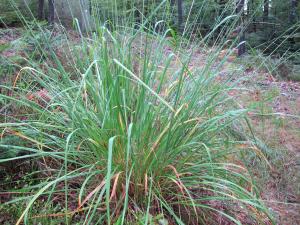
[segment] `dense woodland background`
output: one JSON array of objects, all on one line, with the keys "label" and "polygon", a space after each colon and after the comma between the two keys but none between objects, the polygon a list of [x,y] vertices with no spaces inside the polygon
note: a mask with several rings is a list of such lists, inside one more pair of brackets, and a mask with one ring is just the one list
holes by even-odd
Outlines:
[{"label": "dense woodland background", "polygon": [[[185,32],[186,35],[192,35],[196,37],[203,37],[213,30],[212,29],[224,19],[235,11],[242,14],[241,20],[238,25],[245,34],[246,45],[252,48],[258,48],[267,54],[277,54],[282,55],[297,52],[300,47],[300,36],[299,32],[300,10],[299,0],[289,0],[285,1],[277,0],[243,0],[239,1],[213,0],[170,0],[170,7],[163,7],[151,16],[152,25],[159,21],[164,20],[163,26],[173,28],[175,32]],[[136,22],[141,22],[142,18],[147,18],[161,2],[156,0],[138,1],[127,1],[90,0],[90,14],[102,21],[110,21],[110,23],[118,23],[125,20],[123,18],[131,18],[133,14]],[[31,14],[40,19],[47,18],[48,4],[47,0],[43,4],[45,7],[44,11],[40,5],[45,0],[22,1],[1,0],[0,5],[1,10],[0,17],[1,24],[12,25],[20,23],[20,18],[14,9],[20,9],[19,13],[23,13],[25,17],[30,18]],[[223,24],[219,29],[214,36],[213,41],[230,36],[227,32],[232,24],[229,22]],[[292,57],[296,64],[300,64],[298,54]],[[30,8],[33,12],[28,12]]]}]

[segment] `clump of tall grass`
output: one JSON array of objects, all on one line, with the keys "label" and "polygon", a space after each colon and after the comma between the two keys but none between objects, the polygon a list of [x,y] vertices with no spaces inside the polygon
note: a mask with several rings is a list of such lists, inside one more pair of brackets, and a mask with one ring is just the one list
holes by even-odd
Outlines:
[{"label": "clump of tall grass", "polygon": [[[30,61],[30,66],[23,68],[18,75],[13,87],[2,87],[13,90],[14,94],[10,96],[2,95],[0,97],[16,104],[25,112],[21,119],[7,117],[5,123],[0,124],[2,140],[12,135],[19,137],[20,142],[1,142],[0,147],[6,151],[16,152],[15,157],[3,158],[0,162],[29,159],[37,163],[39,180],[33,185],[22,188],[22,192],[31,193],[10,201],[26,203],[17,223],[29,224],[32,219],[40,217],[65,217],[67,225],[76,215],[80,215],[80,222],[84,224],[133,224],[142,213],[142,223],[149,224],[154,216],[160,215],[168,221],[180,224],[213,224],[217,221],[228,221],[241,225],[245,218],[252,223],[268,223],[270,218],[267,210],[259,199],[255,186],[247,169],[241,162],[234,164],[242,151],[240,147],[246,145],[229,132],[231,126],[246,117],[248,110],[237,107],[227,92],[235,88],[227,79],[223,82],[216,82],[217,73],[210,62],[204,69],[191,71],[189,67],[189,57],[175,52],[164,52],[167,43],[166,35],[153,32],[142,32],[145,28],[137,30],[124,28],[118,32],[112,32],[103,26],[87,38],[83,37],[75,47],[69,46],[71,54],[62,60],[50,47],[45,53],[51,62],[38,62]],[[54,203],[62,205],[62,211],[50,211],[43,215],[34,215],[31,210],[37,201],[43,201],[46,207]],[[20,81],[29,83],[26,89],[17,86]],[[66,61],[73,63],[72,70],[64,68]],[[28,92],[33,93],[34,98],[28,98]]]}]

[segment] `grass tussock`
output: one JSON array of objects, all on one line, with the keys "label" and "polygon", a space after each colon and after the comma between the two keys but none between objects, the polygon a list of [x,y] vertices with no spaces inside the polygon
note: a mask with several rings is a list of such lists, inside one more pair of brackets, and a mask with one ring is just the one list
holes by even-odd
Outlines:
[{"label": "grass tussock", "polygon": [[[162,53],[166,45],[165,39],[160,36],[112,33],[103,27],[90,39],[83,38],[79,50],[74,48],[68,60],[74,62],[73,70],[65,69],[64,62],[53,52],[46,53],[57,61],[54,67],[46,62],[41,65],[36,64],[22,69],[16,78],[12,96],[1,95],[1,98],[14,102],[22,116],[13,118],[7,117],[5,122],[1,124],[2,149],[15,153],[14,157],[1,158],[2,163],[14,160],[33,160],[38,166],[38,182],[21,190],[32,194],[12,200],[27,202],[16,224],[26,223],[40,217],[62,216],[68,221],[74,217],[85,224],[105,223],[124,224],[136,221],[152,222],[156,216],[181,224],[214,224],[216,219],[241,224],[243,220],[261,223],[268,223],[268,213],[259,199],[255,188],[247,169],[239,158],[243,150],[242,145],[252,145],[248,140],[242,143],[231,132],[233,123],[237,123],[246,117],[247,109],[239,109],[227,92],[235,88],[229,81],[217,82],[216,75],[207,68],[190,72],[187,60],[175,53]],[[42,201],[48,206],[54,203],[61,205],[62,210],[48,210],[45,215],[35,215],[31,214],[36,202]],[[139,38],[143,38],[143,46],[132,48]],[[14,142],[5,139],[16,136],[20,141]],[[17,83],[22,83],[27,88],[19,88]],[[233,164],[233,158],[240,163]]]},{"label": "grass tussock", "polygon": [[190,58],[181,45],[180,52],[170,46],[168,33],[156,33],[149,28],[143,27],[136,29],[123,28],[116,31],[111,31],[105,27],[100,27],[91,35],[86,38],[82,35],[72,42],[66,36],[63,53],[59,47],[50,47],[53,33],[40,33],[40,41],[34,38],[31,44],[31,57],[15,77],[12,86],[0,85],[8,94],[0,94],[1,101],[13,106],[14,116],[7,114],[0,125],[1,137],[0,149],[4,156],[0,160],[2,164],[23,160],[32,163],[36,171],[29,175],[32,180],[29,184],[14,191],[22,194],[7,201],[5,205],[20,203],[22,209],[16,224],[31,224],[42,218],[63,218],[63,223],[102,224],[154,224],[166,222],[181,224],[206,224],[229,223],[269,224],[273,221],[261,200],[250,173],[243,162],[243,157],[245,150],[261,155],[259,150],[247,135],[237,135],[236,130],[243,130],[248,110],[240,107],[228,93],[236,88],[229,76],[220,82],[218,68],[214,66],[222,46],[209,56],[203,68],[190,70]]}]

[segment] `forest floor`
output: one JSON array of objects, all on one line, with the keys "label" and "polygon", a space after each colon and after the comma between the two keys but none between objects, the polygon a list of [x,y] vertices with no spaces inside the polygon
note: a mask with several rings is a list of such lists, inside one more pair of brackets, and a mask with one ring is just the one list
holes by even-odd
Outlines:
[{"label": "forest floor", "polygon": [[[265,59],[260,58],[258,64],[254,56],[248,55],[241,59],[237,59],[233,54],[227,58],[225,62],[218,71],[219,75],[218,81],[222,82],[230,75],[233,77],[232,82],[237,82],[237,89],[230,92],[231,96],[236,99],[241,108],[245,108],[253,106],[256,108],[249,114],[256,136],[266,144],[265,153],[270,166],[262,168],[259,162],[255,161],[249,162],[252,166],[258,185],[261,189],[261,197],[277,217],[278,224],[300,224],[300,122],[300,82],[290,81],[285,80],[271,73],[267,69],[260,66],[261,61]],[[198,69],[205,66],[207,62],[207,56],[212,49],[207,51],[196,51],[191,58],[190,69]],[[227,52],[221,52],[222,56],[215,63],[216,68]]]},{"label": "forest floor", "polygon": [[266,153],[270,166],[262,175],[262,170],[258,164],[253,163],[253,169],[262,192],[262,197],[277,216],[278,224],[300,224],[300,134],[300,84],[296,82],[283,81],[279,79],[275,79],[272,74],[262,71],[250,71],[244,73],[244,77],[251,78],[244,82],[239,83],[242,87],[246,87],[248,91],[237,92],[233,94],[241,104],[245,106],[258,103],[257,112],[249,115],[251,119],[256,135],[269,147]]},{"label": "forest floor", "polygon": [[[267,146],[265,154],[269,163],[268,165],[255,157],[248,163],[252,165],[254,175],[257,183],[261,191],[261,196],[265,203],[275,215],[279,225],[292,225],[300,224],[300,133],[300,83],[297,82],[287,81],[275,77],[266,70],[257,68],[255,63],[249,63],[250,55],[244,59],[231,59],[223,64],[221,70],[219,70],[219,79],[215,82],[221,82],[229,74],[242,68],[244,72],[240,75],[234,77],[233,81],[237,82],[240,89],[231,92],[230,94],[242,107],[255,106],[255,110],[248,114],[253,126],[256,134]],[[22,47],[17,46],[23,44],[18,42],[22,36],[22,30],[18,29],[10,29],[0,31],[0,84],[12,84],[18,71],[15,71],[14,76],[5,76],[11,68],[9,58],[12,62],[24,64],[22,61]],[[191,70],[198,69],[204,66],[207,62],[207,50],[194,52],[189,66]],[[7,196],[3,195],[3,190],[5,190],[1,180],[0,185],[0,204],[6,201]],[[8,218],[4,211],[0,209],[0,224],[3,224]],[[5,173],[0,165],[0,180],[8,177],[3,177]],[[6,106],[1,104],[0,98],[0,117],[3,116],[2,112]],[[21,173],[12,175],[13,179],[17,179],[23,175]],[[166,47],[166,53],[173,50]]]},{"label": "forest floor", "polygon": [[[293,225],[300,224],[300,120],[300,82],[288,81],[276,76],[259,66],[252,57],[248,55],[243,59],[237,59],[233,56],[228,58],[219,71],[220,82],[226,78],[226,76],[242,69],[242,73],[236,72],[232,81],[237,82],[237,86],[241,90],[233,90],[230,94],[237,101],[241,108],[245,108],[255,106],[255,110],[249,114],[256,136],[266,144],[265,153],[270,166],[262,168],[262,165],[254,159],[250,163],[254,172],[253,173],[256,178],[257,183],[261,190],[261,196],[267,205],[276,216],[277,223],[281,225]],[[192,56],[191,67],[196,68],[203,67],[205,64],[207,53],[199,51]]]}]

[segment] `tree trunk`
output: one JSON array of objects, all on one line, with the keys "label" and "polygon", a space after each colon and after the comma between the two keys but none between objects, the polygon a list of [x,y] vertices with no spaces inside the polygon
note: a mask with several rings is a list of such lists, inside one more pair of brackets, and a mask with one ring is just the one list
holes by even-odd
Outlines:
[{"label": "tree trunk", "polygon": [[243,15],[243,13],[245,0],[237,0],[236,11],[237,14],[241,14],[242,17]]},{"label": "tree trunk", "polygon": [[140,13],[138,9],[135,9],[134,14],[135,24],[135,28],[138,29],[141,23]]},{"label": "tree trunk", "polygon": [[239,56],[241,56],[245,54],[246,53],[245,36],[245,32],[243,28],[243,15],[245,0],[238,0],[236,4],[236,13],[239,14],[240,18],[240,24],[237,30],[239,35],[238,55]]},{"label": "tree trunk", "polygon": [[246,48],[245,37],[245,33],[242,29],[243,28],[239,28],[241,29],[239,38],[238,54],[238,56],[241,56],[245,54],[246,52]]},{"label": "tree trunk", "polygon": [[182,27],[183,29],[182,25],[183,21],[183,0],[179,0],[177,1],[178,7],[178,28],[179,32],[182,32]]},{"label": "tree trunk", "polygon": [[43,20],[44,18],[44,12],[43,14],[44,10],[44,0],[39,0],[38,5],[38,18],[39,20]]},{"label": "tree trunk", "polygon": [[[253,30],[256,34],[257,30],[256,19],[256,15],[257,14],[253,15]],[[251,1],[251,6],[250,7],[254,9],[254,13],[256,10],[255,9],[255,5],[254,0]],[[251,13],[251,10],[250,11]]]},{"label": "tree trunk", "polygon": [[[221,0],[219,1],[218,2],[218,19],[219,23],[227,16],[227,12],[225,12],[227,1],[228,0]],[[225,26],[224,23],[222,24],[218,24],[217,32],[215,33],[216,37],[216,38],[223,37],[221,36],[225,35],[226,31],[223,30],[224,26]],[[222,35],[221,33],[222,31]]]},{"label": "tree trunk", "polygon": [[269,0],[264,0],[264,6],[263,17],[264,21],[267,21],[269,16]]},{"label": "tree trunk", "polygon": [[296,0],[290,0],[290,10],[289,21],[292,25],[293,24],[296,22],[297,13],[297,9],[298,1]]},{"label": "tree trunk", "polygon": [[249,17],[251,12],[250,8],[251,6],[251,2],[248,0],[247,5],[247,17]]},{"label": "tree trunk", "polygon": [[55,23],[54,22],[54,0],[48,0],[49,8],[48,22],[51,24]]}]

